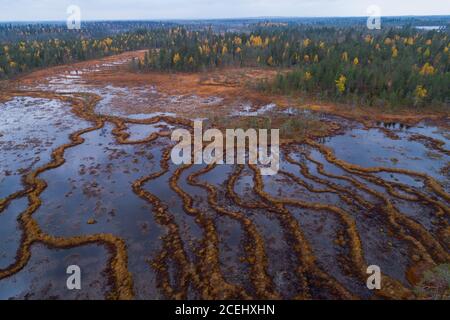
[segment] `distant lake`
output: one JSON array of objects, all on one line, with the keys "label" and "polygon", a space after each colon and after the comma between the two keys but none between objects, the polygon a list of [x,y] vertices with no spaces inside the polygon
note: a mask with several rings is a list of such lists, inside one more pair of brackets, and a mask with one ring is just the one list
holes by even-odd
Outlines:
[{"label": "distant lake", "polygon": [[417,29],[426,30],[438,30],[443,27],[441,26],[416,26]]}]

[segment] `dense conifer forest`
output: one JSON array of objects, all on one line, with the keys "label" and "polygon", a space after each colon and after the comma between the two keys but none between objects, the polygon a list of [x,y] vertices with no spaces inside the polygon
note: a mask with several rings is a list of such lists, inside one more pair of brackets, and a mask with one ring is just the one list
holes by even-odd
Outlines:
[{"label": "dense conifer forest", "polygon": [[388,20],[388,26],[378,30],[371,31],[360,24],[351,24],[352,19],[335,19],[323,27],[319,19],[313,23],[307,20],[225,21],[215,24],[211,22],[123,22],[119,23],[91,22],[80,30],[66,30],[62,24],[0,24],[0,78],[8,78],[38,68],[96,58],[138,49],[147,49],[144,59],[132,61],[132,67],[137,71],[144,72],[152,70],[180,72],[195,72],[230,66],[275,68],[281,71],[275,80],[261,81],[258,85],[259,89],[280,94],[305,94],[319,99],[330,98],[345,102],[381,106],[403,106],[448,105],[450,97],[450,30],[442,20],[432,21],[442,25],[438,30],[423,30],[413,25],[422,22],[417,18],[412,18],[406,23],[395,25],[395,19]]}]

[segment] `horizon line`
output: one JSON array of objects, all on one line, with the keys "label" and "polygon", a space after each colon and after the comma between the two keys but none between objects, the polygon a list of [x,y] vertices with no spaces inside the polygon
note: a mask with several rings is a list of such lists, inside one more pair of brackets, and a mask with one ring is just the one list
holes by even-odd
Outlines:
[{"label": "horizon line", "polygon": [[[116,22],[131,21],[167,22],[174,21],[199,21],[222,20],[250,20],[273,19],[320,19],[329,18],[327,19],[336,18],[344,19],[353,18],[368,18],[368,15],[356,15],[352,16],[258,16],[228,17],[215,18],[211,17],[205,18],[153,18],[145,19],[147,18],[113,19],[81,19],[82,22],[102,22],[111,21],[111,22],[118,21]],[[408,14],[402,15],[382,15],[381,18],[393,18],[400,17],[398,18],[411,17],[450,17],[450,13],[448,14],[420,15],[412,15]],[[0,23],[8,23],[29,22],[34,23],[45,22],[47,23],[52,22],[56,23],[65,22],[66,20],[41,19],[43,20],[0,20]]]}]

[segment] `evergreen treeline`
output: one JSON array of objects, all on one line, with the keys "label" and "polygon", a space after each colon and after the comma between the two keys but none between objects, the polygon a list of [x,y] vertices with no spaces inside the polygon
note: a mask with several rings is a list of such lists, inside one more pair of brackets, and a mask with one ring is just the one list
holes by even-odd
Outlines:
[{"label": "evergreen treeline", "polygon": [[145,21],[82,21],[81,29],[77,30],[71,30],[67,28],[66,22],[39,22],[29,23],[25,22],[5,23],[0,23],[0,44],[11,43],[22,41],[32,41],[36,40],[41,41],[57,38],[62,40],[77,39],[99,39],[108,37],[127,32],[132,32],[141,29],[151,30],[178,26],[174,23]]},{"label": "evergreen treeline", "polygon": [[273,82],[263,82],[259,85],[261,89],[284,94],[303,92],[319,98],[328,97],[338,98],[343,101],[369,105],[387,105],[391,106],[432,104],[437,105],[448,104],[450,97],[450,41],[448,31],[422,31],[409,27],[388,29],[384,31],[370,32],[366,29],[325,27],[280,26],[271,24],[270,26],[260,27],[249,33],[215,33],[210,30],[202,31],[195,31],[178,28],[171,29],[164,45],[158,50],[149,50],[143,61],[137,61],[137,68],[146,69],[185,71],[195,71],[224,66],[261,66],[287,68],[291,71],[280,73]]},{"label": "evergreen treeline", "polygon": [[127,51],[148,48],[156,48],[166,42],[167,32],[165,28],[151,30],[143,29],[122,33],[114,36],[98,39],[94,38],[86,39],[71,38],[65,39],[54,38],[42,41],[35,40],[31,41],[19,41],[11,44],[7,43],[0,45],[0,78],[6,78],[37,68],[44,67],[102,57]]},{"label": "evergreen treeline", "polygon": [[[222,21],[218,26],[213,24],[192,22],[176,27],[174,23],[126,22],[89,22],[79,32],[65,29],[59,25],[38,24],[34,25],[0,25],[0,34],[23,40],[0,42],[0,78],[7,78],[37,68],[90,59],[137,49],[149,49],[143,60],[134,60],[134,67],[139,70],[184,71],[192,72],[225,66],[260,66],[283,69],[274,81],[258,83],[260,89],[276,93],[289,94],[303,93],[318,98],[329,98],[366,105],[448,105],[450,98],[450,31],[449,27],[436,31],[423,31],[410,26],[387,28],[373,32],[361,27],[313,26],[290,21],[264,21],[245,26],[246,21]],[[111,26],[109,33],[104,28]]]}]

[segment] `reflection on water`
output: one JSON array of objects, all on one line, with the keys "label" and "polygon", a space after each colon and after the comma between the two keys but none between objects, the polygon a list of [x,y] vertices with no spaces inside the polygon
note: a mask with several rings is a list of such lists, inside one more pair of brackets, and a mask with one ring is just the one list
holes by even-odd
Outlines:
[{"label": "reflection on water", "polygon": [[[19,273],[1,281],[0,282],[0,300],[11,299],[22,299],[41,300],[45,299],[86,300],[91,299],[93,300],[104,299],[105,295],[109,288],[108,277],[105,268],[108,258],[108,253],[106,248],[96,245],[92,245],[70,249],[50,249],[41,245],[35,245],[32,250],[31,258],[26,267]],[[82,271],[82,290],[68,290],[66,286],[67,277],[66,270],[69,265],[78,265]]]},{"label": "reflection on water", "polygon": [[[207,292],[220,292],[213,298],[220,298],[224,288],[239,287],[250,297],[265,298],[269,288],[286,299],[305,296],[315,299],[344,297],[331,289],[336,283],[350,293],[363,298],[371,298],[375,294],[365,288],[363,266],[374,264],[380,266],[385,275],[409,291],[416,284],[411,278],[412,272],[431,261],[438,263],[448,262],[448,224],[450,180],[449,175],[449,131],[427,121],[414,126],[381,122],[369,130],[359,123],[321,114],[319,118],[343,124],[344,129],[339,134],[282,148],[280,173],[275,176],[259,176],[256,169],[250,166],[219,165],[208,171],[204,165],[195,165],[183,170],[164,157],[164,150],[172,144],[168,138],[134,144],[119,144],[113,134],[114,126],[108,121],[103,128],[82,134],[84,142],[65,151],[63,165],[39,174],[48,186],[39,196],[42,203],[32,216],[44,232],[54,236],[83,236],[103,233],[120,237],[126,246],[128,269],[132,276],[134,297],[140,299],[163,299],[169,291],[187,290],[183,298],[203,298]],[[26,97],[17,97],[0,105],[0,199],[24,188],[22,176],[50,161],[51,151],[69,141],[69,134],[92,125],[70,113],[69,106],[55,100]],[[48,248],[37,243],[32,245],[30,259],[22,270],[0,280],[0,299],[18,298],[103,299],[111,288],[110,269],[111,248],[95,244],[63,249]],[[177,109],[191,102],[215,106],[221,103],[220,99],[191,96],[164,96],[154,88],[88,87],[82,82],[82,73],[97,72],[95,68],[66,74],[45,84],[47,90],[86,91],[98,94],[103,98],[95,110],[139,120],[157,116],[175,117]],[[30,203],[24,195],[12,201],[0,214],[0,273],[14,264],[22,236],[18,219]],[[126,102],[129,94],[143,98],[159,99],[172,108],[151,113],[134,112],[120,113],[110,105],[115,98]],[[140,123],[126,124],[129,141],[139,142],[158,132],[173,130],[178,126],[161,121],[150,125]],[[258,107],[244,106],[239,114],[248,116],[281,112],[289,116],[309,116],[309,112],[292,108],[281,110],[274,103]],[[84,289],[78,293],[65,290],[66,269],[69,264],[78,264],[85,274]],[[136,180],[152,176],[141,186],[143,194],[150,194],[161,202],[148,201],[134,190]]]},{"label": "reflection on water", "polygon": [[[325,144],[333,149],[337,157],[348,162],[365,167],[373,167],[382,166],[413,170],[427,174],[435,178],[439,181],[446,182],[447,178],[447,173],[441,171],[448,163],[450,159],[448,155],[430,149],[425,145],[419,142],[408,139],[413,133],[419,133],[428,137],[433,137],[445,142],[445,146],[449,146],[449,140],[444,137],[443,133],[437,132],[435,127],[426,127],[422,125],[417,128],[404,129],[401,133],[398,133],[399,139],[392,139],[388,137],[382,132],[376,129],[354,129],[347,132],[346,134],[328,138]],[[434,157],[430,156],[430,152],[436,152],[438,155]]]},{"label": "reflection on water", "polygon": [[70,112],[70,106],[55,100],[27,97],[16,97],[0,105],[0,198],[3,198],[21,189],[21,179],[28,172],[50,161],[51,151],[57,147],[69,141],[68,135],[72,132],[89,126],[87,122],[79,119]]}]

